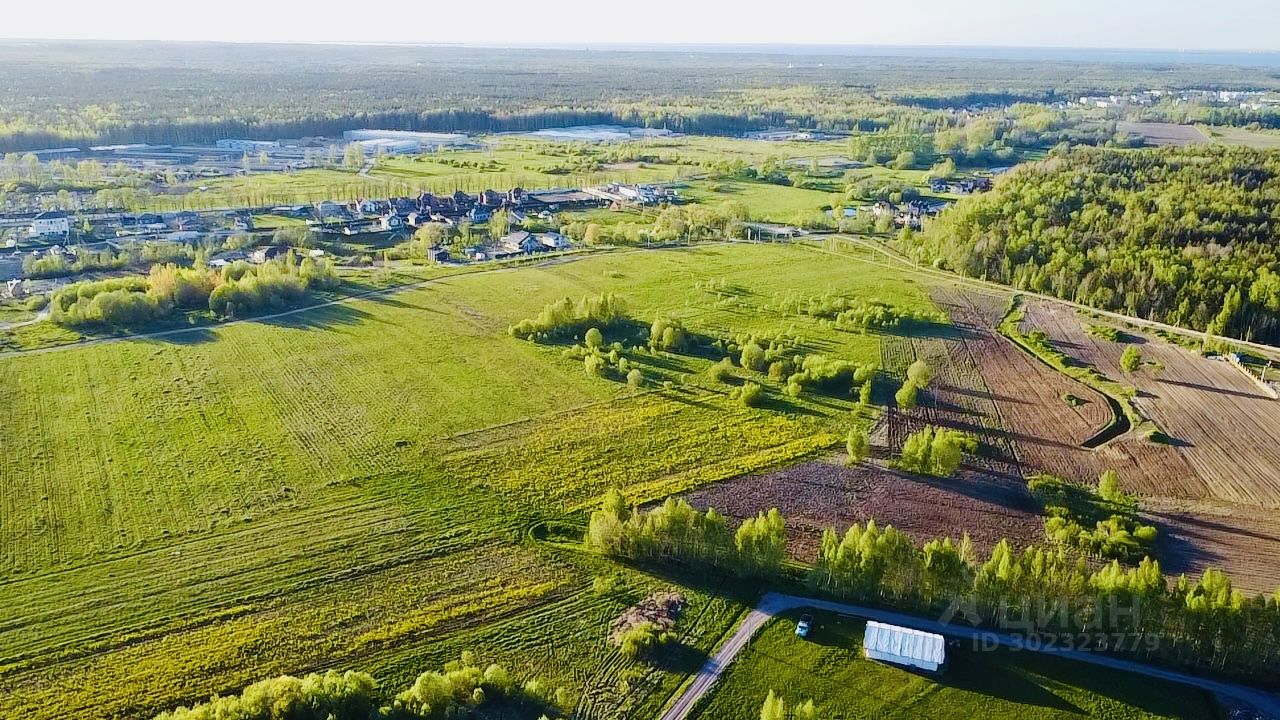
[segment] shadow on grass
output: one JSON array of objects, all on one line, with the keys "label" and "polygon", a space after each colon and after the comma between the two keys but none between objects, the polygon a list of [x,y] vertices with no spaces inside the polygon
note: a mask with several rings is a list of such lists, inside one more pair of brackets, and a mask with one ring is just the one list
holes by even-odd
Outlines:
[{"label": "shadow on grass", "polygon": [[307,309],[275,317],[264,317],[256,320],[251,317],[245,319],[251,321],[282,328],[317,330],[359,325],[365,322],[387,322],[376,317],[347,303]]},{"label": "shadow on grass", "polygon": [[[1045,686],[1049,683],[1057,684],[1054,680],[1039,680],[1030,673],[1013,663],[1014,658],[1008,652],[982,653],[967,649],[952,649],[948,660],[947,671],[939,675],[921,675],[942,686],[1024,705],[1032,705],[1085,716],[1091,715],[1086,710],[1064,699]],[[1033,658],[1030,653],[1018,654],[1016,660],[1021,661]]]},{"label": "shadow on grass", "polygon": [[682,642],[678,642],[666,646],[656,653],[652,660],[654,665],[663,670],[683,675],[689,675],[698,671],[709,657],[706,651],[690,646]]}]

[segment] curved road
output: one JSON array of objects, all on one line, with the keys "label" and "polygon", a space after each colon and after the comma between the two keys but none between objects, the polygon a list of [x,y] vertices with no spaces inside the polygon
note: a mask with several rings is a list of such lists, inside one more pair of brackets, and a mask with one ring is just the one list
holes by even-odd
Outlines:
[{"label": "curved road", "polygon": [[[795,609],[815,609],[909,627],[962,639],[990,642],[1009,647],[1024,648],[1023,640],[1016,636],[964,626],[952,625],[900,613],[823,600],[770,592],[765,594],[734,632],[702,667],[683,693],[662,716],[662,720],[684,720],[697,702],[710,690],[725,670],[767,621],[777,614]],[[1035,650],[1121,671],[1136,673],[1150,677],[1194,686],[1222,697],[1245,702],[1271,718],[1280,718],[1280,697],[1252,687],[1198,677],[1092,652],[1076,651],[1053,647]]]}]

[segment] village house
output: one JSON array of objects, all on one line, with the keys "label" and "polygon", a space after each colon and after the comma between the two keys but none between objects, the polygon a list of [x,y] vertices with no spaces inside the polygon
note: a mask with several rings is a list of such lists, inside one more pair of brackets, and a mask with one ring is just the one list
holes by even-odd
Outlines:
[{"label": "village house", "polygon": [[565,250],[572,248],[572,242],[565,236],[557,232],[549,231],[537,235],[537,239],[546,250]]},{"label": "village house", "polygon": [[503,237],[497,243],[500,253],[505,256],[531,253],[541,251],[546,248],[539,238],[524,230],[518,230]]},{"label": "village house", "polygon": [[66,212],[58,211],[46,211],[38,214],[32,219],[28,233],[32,237],[53,237],[58,236],[65,237],[70,233],[70,219]]}]

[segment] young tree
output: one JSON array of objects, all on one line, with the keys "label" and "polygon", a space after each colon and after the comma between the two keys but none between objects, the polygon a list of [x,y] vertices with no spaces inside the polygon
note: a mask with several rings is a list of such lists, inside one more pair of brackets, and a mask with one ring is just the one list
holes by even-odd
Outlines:
[{"label": "young tree", "polygon": [[920,389],[927,388],[933,377],[933,370],[931,366],[922,359],[917,359],[908,367],[907,374],[907,380]]},{"label": "young tree", "polygon": [[860,463],[869,455],[870,449],[870,444],[868,436],[864,428],[853,428],[849,430],[846,440],[847,464],[852,465]]},{"label": "young tree", "polygon": [[634,368],[627,373],[626,378],[628,386],[632,388],[640,388],[644,383],[644,376],[641,370]]},{"label": "young tree", "polygon": [[496,239],[504,236],[510,231],[510,215],[504,210],[499,210],[491,215],[488,225],[489,238]]},{"label": "young tree", "polygon": [[1137,370],[1142,364],[1142,357],[1141,352],[1136,345],[1128,345],[1121,355],[1120,362],[1121,369],[1126,373],[1131,373]]},{"label": "young tree", "polygon": [[786,703],[784,698],[776,694],[774,690],[770,689],[765,700],[760,713],[760,720],[788,720]]},{"label": "young tree", "polygon": [[343,164],[346,169],[351,170],[358,170],[364,165],[364,153],[362,144],[358,142],[354,142],[347,145],[344,150],[343,157]]},{"label": "young tree", "polygon": [[917,386],[909,380],[895,393],[895,400],[898,406],[904,410],[909,410],[915,407],[917,403]]},{"label": "young tree", "polygon": [[865,408],[870,406],[872,401],[872,394],[873,390],[872,381],[869,377],[859,388],[859,405]]},{"label": "young tree", "polygon": [[584,336],[584,344],[591,349],[598,349],[602,347],[604,340],[601,331],[595,327],[591,327],[586,332]]}]

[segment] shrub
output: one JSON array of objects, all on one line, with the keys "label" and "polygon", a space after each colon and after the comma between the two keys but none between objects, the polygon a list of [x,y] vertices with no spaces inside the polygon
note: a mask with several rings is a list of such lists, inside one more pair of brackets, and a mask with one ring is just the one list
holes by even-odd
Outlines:
[{"label": "shrub", "polygon": [[900,469],[910,472],[944,478],[949,477],[959,468],[965,453],[971,453],[977,450],[977,439],[970,434],[945,428],[939,428],[929,425],[920,431],[911,435],[905,440],[900,457],[896,465]]},{"label": "shrub", "polygon": [[742,348],[740,363],[742,367],[753,371],[762,372],[767,369],[767,363],[765,350],[754,341],[749,341]]},{"label": "shrub", "polygon": [[1096,489],[1075,485],[1045,473],[1028,479],[1028,487],[1046,514],[1044,525],[1047,537],[1056,543],[1100,557],[1118,559],[1137,559],[1156,542],[1159,533],[1154,526],[1144,525],[1137,520],[1139,508],[1136,500],[1121,490],[1118,477],[1113,470],[1102,473]]},{"label": "shrub", "polygon": [[847,461],[850,466],[859,463],[869,455],[870,449],[870,442],[867,434],[865,430],[861,428],[854,428],[849,430],[846,440],[846,450],[848,457]]},{"label": "shrub", "polygon": [[636,388],[643,386],[644,382],[644,374],[638,369],[633,367],[626,375],[626,380],[629,387]]},{"label": "shrub", "polygon": [[649,347],[654,350],[669,352],[678,352],[684,349],[688,339],[687,332],[680,321],[668,318],[657,318],[650,327]]},{"label": "shrub", "polygon": [[622,655],[631,660],[635,660],[650,656],[656,650],[662,646],[676,640],[675,634],[669,631],[665,631],[654,622],[644,622],[623,632],[619,639]]},{"label": "shrub", "polygon": [[724,383],[734,376],[734,366],[730,358],[725,357],[711,367],[709,372],[711,377],[714,381]]},{"label": "shrub", "polygon": [[750,407],[757,407],[763,399],[763,389],[759,384],[748,382],[735,391],[736,398],[743,406]]}]

